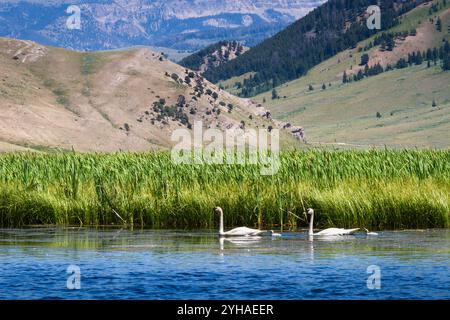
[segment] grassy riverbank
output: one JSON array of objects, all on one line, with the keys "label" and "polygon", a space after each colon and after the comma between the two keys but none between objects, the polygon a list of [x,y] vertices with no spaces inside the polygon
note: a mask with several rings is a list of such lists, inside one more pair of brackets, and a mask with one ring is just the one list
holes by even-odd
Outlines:
[{"label": "grassy riverbank", "polygon": [[222,165],[174,165],[168,153],[133,154],[126,153],[110,154],[33,154],[29,153],[0,155],[0,227],[11,227],[41,224],[72,225],[96,225],[125,224],[139,226],[165,228],[213,228],[217,223],[211,209],[215,206],[223,206],[225,213],[225,221],[228,226],[264,226],[283,225],[293,227],[304,226],[303,206],[316,208],[316,227],[366,227],[376,229],[448,227],[450,208],[450,151],[328,151],[284,152],[281,156],[282,165],[278,175],[261,177],[258,166]]}]

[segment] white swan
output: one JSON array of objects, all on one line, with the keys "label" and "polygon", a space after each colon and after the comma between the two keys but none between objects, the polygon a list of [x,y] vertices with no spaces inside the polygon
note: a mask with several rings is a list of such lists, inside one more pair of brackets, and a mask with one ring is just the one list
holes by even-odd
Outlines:
[{"label": "white swan", "polygon": [[271,236],[274,237],[282,237],[282,234],[278,233],[276,233],[272,230],[269,232],[271,232]]},{"label": "white swan", "polygon": [[308,235],[311,236],[338,236],[349,235],[359,230],[359,228],[353,229],[332,228],[329,228],[321,231],[317,233],[314,233],[313,229],[314,215],[314,210],[310,208],[306,211],[311,217],[309,223],[309,230]]},{"label": "white swan", "polygon": [[245,227],[239,227],[226,232],[224,232],[224,225],[223,212],[222,208],[218,207],[214,208],[214,213],[219,215],[220,217],[219,234],[220,237],[252,237],[261,236],[269,234],[272,235],[277,235],[272,231],[266,231],[257,229],[253,229]]},{"label": "white swan", "polygon": [[378,236],[378,233],[374,232],[371,232],[366,228],[363,229],[366,231],[366,235],[369,236]]}]

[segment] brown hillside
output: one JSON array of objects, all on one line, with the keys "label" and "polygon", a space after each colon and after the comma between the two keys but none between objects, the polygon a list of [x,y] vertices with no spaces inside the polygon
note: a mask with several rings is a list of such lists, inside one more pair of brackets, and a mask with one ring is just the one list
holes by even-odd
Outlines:
[{"label": "brown hillside", "polygon": [[[258,112],[247,100],[236,98],[199,77],[191,78],[190,84],[184,80],[188,75],[187,70],[165,59],[159,54],[146,49],[92,53],[76,52],[41,46],[33,42],[0,38],[0,150],[9,150],[29,148],[35,149],[53,147],[83,151],[106,151],[127,150],[138,151],[169,148],[171,132],[177,128],[188,127],[179,118],[160,114],[153,109],[153,103],[165,99],[165,106],[173,106],[184,96],[183,113],[191,124],[200,120],[208,127],[233,129],[242,126],[241,121],[252,127],[267,127],[271,122],[260,117],[248,117]],[[202,96],[194,98],[196,83],[200,83],[204,89]],[[217,99],[206,93],[208,89],[218,94]],[[228,112],[228,104],[233,104],[232,113]],[[171,78],[175,73],[179,80]]]}]

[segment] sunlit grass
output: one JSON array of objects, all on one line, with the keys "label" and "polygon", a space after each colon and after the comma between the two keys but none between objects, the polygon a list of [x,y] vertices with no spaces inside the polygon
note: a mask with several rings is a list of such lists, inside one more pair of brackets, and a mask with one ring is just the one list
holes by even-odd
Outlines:
[{"label": "sunlit grass", "polygon": [[280,172],[273,176],[262,176],[257,165],[174,165],[168,153],[75,154],[71,153],[44,154],[18,153],[0,155],[0,226],[7,227],[41,224],[74,225],[129,225],[160,228],[214,228],[216,223],[211,209],[215,206],[223,206],[226,216],[225,220],[228,226],[284,226],[293,228],[306,225],[303,219],[303,206],[316,208],[317,214],[317,225],[321,227],[336,226],[340,227],[405,228],[448,227],[450,207],[450,151],[328,151],[282,152]]}]

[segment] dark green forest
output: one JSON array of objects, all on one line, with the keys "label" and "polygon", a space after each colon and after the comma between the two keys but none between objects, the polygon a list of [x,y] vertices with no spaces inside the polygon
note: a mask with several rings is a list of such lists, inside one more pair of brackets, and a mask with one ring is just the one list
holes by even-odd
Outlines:
[{"label": "dark green forest", "polygon": [[208,69],[203,76],[214,83],[250,72],[255,72],[255,74],[238,85],[241,97],[249,97],[269,90],[288,81],[296,79],[304,75],[313,67],[325,60],[346,49],[355,47],[357,43],[377,33],[395,26],[398,22],[399,16],[426,1],[422,0],[380,0],[379,4],[382,14],[382,23],[381,30],[369,30],[366,25],[366,19],[362,19],[368,7],[373,4],[373,0],[330,0],[273,37],[268,39],[237,58],[215,68]]}]

